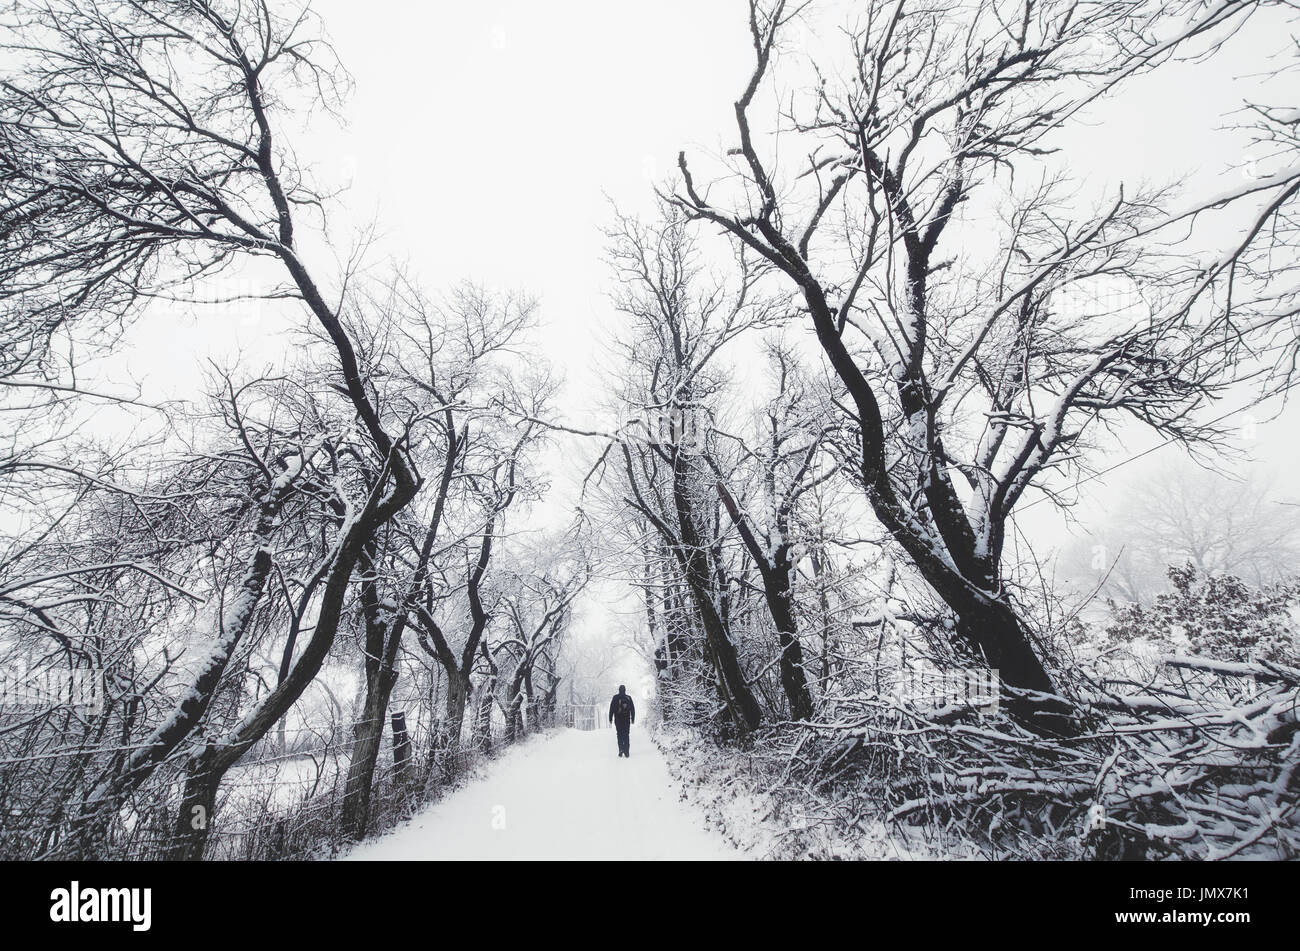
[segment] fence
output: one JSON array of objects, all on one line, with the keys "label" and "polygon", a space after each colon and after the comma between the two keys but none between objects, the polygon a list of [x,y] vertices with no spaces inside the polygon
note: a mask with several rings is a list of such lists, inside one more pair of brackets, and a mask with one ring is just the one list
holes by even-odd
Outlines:
[{"label": "fence", "polygon": [[558,705],[556,710],[557,722],[578,730],[589,731],[607,728],[611,725],[608,722],[607,710],[598,704],[566,704]]},{"label": "fence", "polygon": [[[350,845],[340,836],[353,724],[335,725],[314,743],[290,743],[288,751],[276,754],[273,736],[223,776],[203,856],[210,860],[323,859]],[[513,738],[495,724],[489,733],[469,731],[460,744],[449,746],[428,736],[411,738],[405,762],[399,768],[388,741],[380,751],[372,780],[367,833],[382,832],[460,784],[485,757],[508,745]],[[65,783],[56,797],[42,797],[31,789],[37,776],[9,774],[0,756],[0,810],[8,806],[4,793],[22,792],[25,810],[10,805],[0,824],[0,860],[85,857],[78,842],[66,837],[68,807],[80,795],[80,787]],[[182,789],[184,760],[180,757],[163,765],[102,832],[95,857],[154,860],[168,858],[176,840],[176,806]],[[73,750],[18,758],[9,767],[64,760],[75,766],[76,759],[95,755]],[[315,730],[288,730],[308,737]]]}]

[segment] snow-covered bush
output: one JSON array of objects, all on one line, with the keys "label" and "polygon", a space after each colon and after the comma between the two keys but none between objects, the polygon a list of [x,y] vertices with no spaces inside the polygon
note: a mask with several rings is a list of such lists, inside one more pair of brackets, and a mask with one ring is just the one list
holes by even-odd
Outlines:
[{"label": "snow-covered bush", "polygon": [[1173,589],[1157,596],[1149,609],[1133,604],[1120,606],[1112,604],[1113,621],[1106,630],[1111,642],[1124,645],[1142,638],[1167,650],[1176,650],[1186,644],[1194,654],[1226,661],[1267,660],[1295,666],[1300,659],[1300,641],[1292,612],[1300,602],[1300,582],[1255,587],[1230,574],[1206,575],[1189,563],[1167,569]]},{"label": "snow-covered bush", "polygon": [[1167,655],[1144,682],[1121,682],[1074,670],[1070,681],[1080,728],[1077,736],[1050,739],[1029,731],[1009,717],[962,712],[943,717],[886,699],[843,700],[810,724],[787,724],[756,734],[747,750],[701,748],[667,738],[663,744],[685,786],[731,839],[768,857],[868,858],[956,856],[1029,859],[1294,858],[1300,855],[1300,670],[1265,660],[1249,664]]}]

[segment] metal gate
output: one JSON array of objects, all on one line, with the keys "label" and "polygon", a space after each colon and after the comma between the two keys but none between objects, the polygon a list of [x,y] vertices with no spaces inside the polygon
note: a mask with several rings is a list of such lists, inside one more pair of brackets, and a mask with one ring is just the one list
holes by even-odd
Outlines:
[{"label": "metal gate", "polygon": [[602,716],[602,709],[600,705],[582,704],[570,704],[560,706],[557,710],[561,722],[570,727],[580,730],[589,731],[608,728],[607,716]]}]

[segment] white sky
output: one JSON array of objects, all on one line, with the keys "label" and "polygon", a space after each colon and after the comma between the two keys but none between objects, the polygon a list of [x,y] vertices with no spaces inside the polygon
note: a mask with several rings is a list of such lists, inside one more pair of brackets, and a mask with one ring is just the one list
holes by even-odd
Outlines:
[{"label": "white sky", "polygon": [[[614,317],[607,301],[601,227],[609,222],[608,196],[630,211],[648,207],[652,184],[671,172],[679,149],[713,155],[733,142],[732,104],[748,75],[751,63],[744,0],[556,0],[552,2],[401,3],[390,0],[320,0],[312,5],[322,15],[342,61],[356,80],[343,128],[320,116],[294,141],[295,151],[329,179],[351,182],[351,191],[332,213],[331,229],[340,242],[373,219],[383,236],[376,254],[404,258],[434,290],[468,277],[490,286],[518,289],[539,297],[543,327],[540,346],[569,381],[561,414],[580,426],[594,385],[599,343]],[[1231,136],[1215,133],[1220,118],[1255,89],[1260,50],[1276,48],[1280,35],[1265,24],[1234,39],[1224,57],[1209,64],[1176,66],[1133,84],[1121,98],[1094,112],[1095,127],[1072,133],[1071,169],[1096,183],[1179,178],[1208,190],[1239,154]],[[231,326],[248,359],[272,361],[282,348],[286,315],[263,312],[186,319],[160,312],[140,322],[130,333],[129,376],[142,380],[149,396],[192,394],[196,369],[207,356],[230,352]],[[1255,427],[1259,456],[1274,464],[1299,462],[1288,420]],[[586,625],[608,625],[606,596],[582,607]],[[1300,102],[1300,89],[1293,78],[1268,95],[1275,102]],[[1042,505],[1042,531],[1053,530],[1049,505]],[[1135,438],[1127,452],[1147,444]]]}]

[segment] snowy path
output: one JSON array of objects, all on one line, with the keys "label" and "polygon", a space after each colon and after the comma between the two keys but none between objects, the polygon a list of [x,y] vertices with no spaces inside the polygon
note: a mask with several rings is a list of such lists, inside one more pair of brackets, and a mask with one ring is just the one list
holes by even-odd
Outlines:
[{"label": "snowy path", "polygon": [[362,860],[485,859],[735,859],[742,856],[718,835],[705,829],[698,813],[680,799],[662,755],[641,730],[633,728],[631,758],[618,758],[613,730],[586,732],[567,729],[549,738],[533,739],[489,766],[486,777],[469,784],[386,835],[358,847],[345,858]]}]

